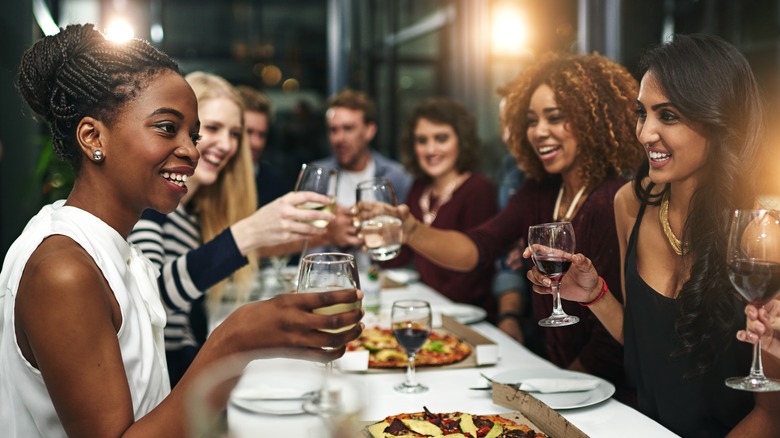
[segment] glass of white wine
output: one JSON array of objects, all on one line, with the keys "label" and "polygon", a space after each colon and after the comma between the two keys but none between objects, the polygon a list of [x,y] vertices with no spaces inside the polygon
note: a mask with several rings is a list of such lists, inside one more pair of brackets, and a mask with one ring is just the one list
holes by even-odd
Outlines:
[{"label": "glass of white wine", "polygon": [[356,189],[356,208],[358,225],[364,240],[364,244],[371,259],[378,261],[386,261],[397,257],[400,252],[402,240],[402,221],[394,213],[397,202],[395,190],[389,179],[383,177],[360,182]]},{"label": "glass of white wine", "polygon": [[[318,210],[324,210],[335,213],[335,197],[337,188],[338,176],[338,172],[336,169],[305,164],[303,164],[296,183],[295,191],[309,191],[314,192],[328,196],[331,200],[330,204],[325,204],[314,202],[307,202],[298,206],[299,209]],[[316,220],[309,223],[314,226],[320,228],[324,228],[328,225],[328,221],[324,220]]]},{"label": "glass of white wine", "polygon": [[[297,293],[317,293],[360,288],[357,266],[354,256],[344,253],[313,253],[302,258],[300,264],[298,286]],[[322,386],[316,395],[304,402],[304,409],[308,412],[323,415],[331,415],[338,408],[337,393],[332,387],[329,377],[332,372],[332,362],[327,362]],[[332,315],[346,312],[361,307],[360,300],[352,303],[342,303],[312,310],[315,314]],[[336,329],[322,329],[323,332],[338,333],[353,328],[354,324]]]}]

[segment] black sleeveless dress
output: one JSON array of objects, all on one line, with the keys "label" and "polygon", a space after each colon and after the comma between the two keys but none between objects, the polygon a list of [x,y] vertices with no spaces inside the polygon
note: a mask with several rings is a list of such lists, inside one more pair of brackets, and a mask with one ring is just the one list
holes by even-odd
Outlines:
[{"label": "black sleeveless dress", "polygon": [[[678,312],[675,300],[661,295],[646,284],[637,271],[636,249],[639,229],[645,208],[643,203],[631,235],[625,261],[625,271],[626,301],[624,323],[624,349],[627,378],[637,387],[638,410],[683,437],[724,437],[754,406],[753,393],[727,388],[724,383],[725,378],[748,375],[752,356],[752,346],[738,341],[733,337],[728,342],[724,342],[724,349],[706,373],[686,378],[693,368],[690,356],[671,356],[681,347],[681,341],[676,333],[675,328]],[[735,315],[742,314],[744,306],[735,297],[734,304]],[[734,324],[733,333],[740,329]]]}]

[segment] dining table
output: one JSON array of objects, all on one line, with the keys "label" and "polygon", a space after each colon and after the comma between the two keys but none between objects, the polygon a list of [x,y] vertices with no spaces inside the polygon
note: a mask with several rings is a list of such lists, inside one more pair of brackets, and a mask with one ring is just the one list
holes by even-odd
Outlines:
[{"label": "dining table", "polygon": [[[342,373],[362,388],[364,401],[360,421],[367,424],[401,413],[421,412],[425,408],[434,413],[459,412],[486,415],[511,413],[512,409],[493,403],[492,390],[485,390],[489,382],[482,376],[493,377],[509,374],[554,374],[567,372],[533,352],[486,320],[483,311],[481,315],[472,315],[460,321],[477,334],[491,342],[498,348],[489,348],[496,355],[484,364],[470,366],[416,367],[416,380],[430,388],[426,392],[415,394],[397,392],[394,387],[405,379],[405,369],[383,370],[367,369],[367,359],[362,369],[348,367],[345,358],[340,359],[344,364]],[[607,396],[594,403],[562,407],[556,406],[555,411],[585,434],[593,438],[625,437],[630,434],[632,438],[650,437],[657,438],[678,436],[632,407]],[[435,321],[441,322],[442,316],[453,309],[478,308],[457,303],[411,276],[409,281],[394,283],[392,287],[381,287],[381,305],[378,314],[364,316],[364,323],[368,326],[389,316],[394,301],[410,299],[430,302]],[[269,299],[280,292],[275,273],[265,270],[262,291],[255,299]],[[212,327],[220,322],[235,306],[225,306],[221,315],[213,315]]]},{"label": "dining table", "polygon": [[[429,387],[429,391],[418,394],[406,394],[395,391],[393,387],[404,379],[403,371],[380,373],[353,373],[356,380],[364,387],[367,399],[362,413],[363,421],[378,421],[388,416],[401,413],[422,411],[424,406],[432,412],[466,412],[474,414],[502,414],[512,410],[493,403],[491,391],[469,389],[484,386],[488,383],[481,375],[494,376],[513,371],[532,370],[556,370],[557,366],[537,355],[489,322],[482,320],[469,324],[470,328],[492,341],[498,346],[498,359],[495,364],[463,368],[416,367],[416,380]],[[631,438],[648,437],[673,437],[677,435],[635,409],[611,398],[595,404],[571,409],[558,409],[557,412],[587,435],[594,438],[624,437],[630,434]],[[442,294],[419,282],[412,282],[401,287],[383,288],[381,294],[381,312],[389,309],[394,301],[408,299],[421,299],[429,302],[434,313],[451,308],[454,303]]]}]

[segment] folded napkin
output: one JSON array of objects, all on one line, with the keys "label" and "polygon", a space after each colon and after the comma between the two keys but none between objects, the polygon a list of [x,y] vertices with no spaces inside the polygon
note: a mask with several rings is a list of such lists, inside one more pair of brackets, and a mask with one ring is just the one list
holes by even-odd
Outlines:
[{"label": "folded napkin", "polygon": [[517,387],[521,390],[529,392],[554,393],[585,391],[594,389],[598,386],[599,381],[595,379],[567,378],[534,378],[525,380]]}]

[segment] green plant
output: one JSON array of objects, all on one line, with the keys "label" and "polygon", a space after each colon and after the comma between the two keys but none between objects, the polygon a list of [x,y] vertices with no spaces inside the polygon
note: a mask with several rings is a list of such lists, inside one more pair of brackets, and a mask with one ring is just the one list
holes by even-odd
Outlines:
[{"label": "green plant", "polygon": [[66,198],[70,191],[73,185],[75,177],[74,173],[70,165],[57,157],[53,150],[51,137],[47,136],[41,136],[39,156],[33,177],[35,182],[40,185],[43,203],[47,204],[60,199]]}]

